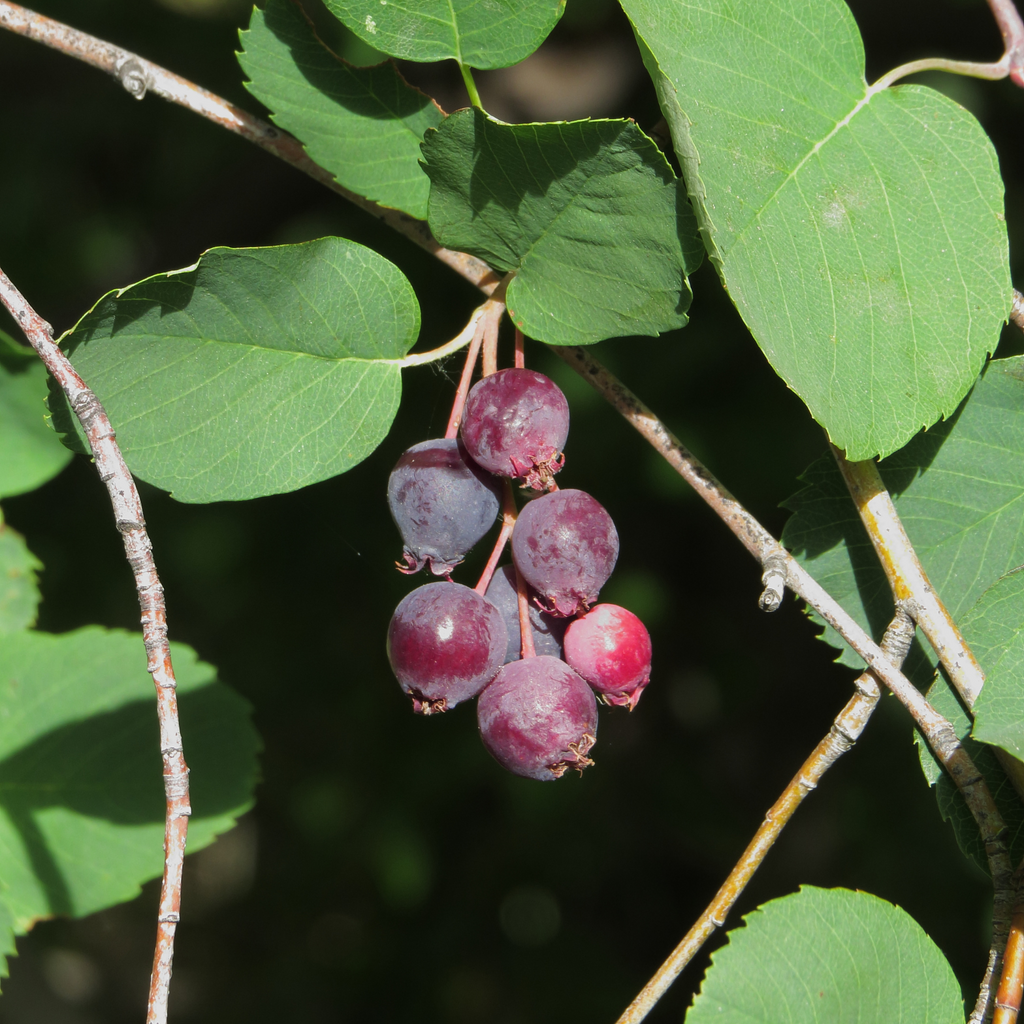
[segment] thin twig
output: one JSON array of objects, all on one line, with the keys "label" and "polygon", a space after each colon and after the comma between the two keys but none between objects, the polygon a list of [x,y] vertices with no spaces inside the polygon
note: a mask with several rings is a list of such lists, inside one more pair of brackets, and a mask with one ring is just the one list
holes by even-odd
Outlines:
[{"label": "thin twig", "polygon": [[139,100],[150,92],[188,109],[261,147],[382,220],[452,268],[486,294],[490,294],[500,283],[502,277],[482,261],[468,254],[447,249],[435,240],[426,224],[400,211],[381,206],[347,189],[336,181],[332,173],[313,162],[297,139],[203,88],[135,54],[6,0],[0,0],[0,27],[34,40],[93,66],[117,78],[124,88]]},{"label": "thin twig", "polygon": [[140,496],[115,440],[114,431],[101,404],[53,340],[51,326],[40,317],[0,269],[0,300],[20,325],[26,337],[65,394],[88,439],[99,476],[107,488],[135,582],[141,608],[141,621],[148,668],[156,689],[166,806],[164,847],[165,855],[158,914],[157,937],[147,1010],[147,1024],[165,1024],[176,929],[180,911],[181,882],[190,808],[187,764],[184,759],[177,708],[176,685],[167,636],[166,607],[144,519]]},{"label": "thin twig", "polygon": [[1017,1021],[1024,992],[1024,865],[1020,865],[1017,873],[1018,891],[1008,939],[1006,945],[1003,971],[996,996],[992,1024],[1013,1024]]},{"label": "thin twig", "polygon": [[1018,290],[1014,288],[1010,319],[1018,328],[1024,331],[1024,295]]},{"label": "thin twig", "polygon": [[685,447],[649,409],[584,349],[553,347],[556,352],[587,381],[665,458],[708,504],[763,566],[770,557],[785,570],[787,586],[823,617],[834,628],[906,707],[940,763],[944,766],[964,798],[980,829],[987,854],[994,887],[993,949],[1005,945],[1013,896],[1012,868],[1004,839],[1007,831],[985,781],[962,746],[951,723],[938,713],[852,618]]},{"label": "thin twig", "polygon": [[901,602],[923,631],[947,672],[953,684],[969,708],[973,708],[984,682],[984,673],[928,577],[907,535],[875,462],[871,460],[850,462],[839,449],[830,446],[844,480],[893,591],[894,600]]},{"label": "thin twig", "polygon": [[926,58],[903,64],[884,75],[871,86],[871,93],[879,91],[910,75],[929,70],[937,70],[960,75],[990,80],[998,80],[1008,77],[1018,86],[1024,87],[1024,26],[1012,0],[988,0],[1004,41],[1004,53],[998,62],[984,63],[937,58]]},{"label": "thin twig", "polygon": [[[827,770],[857,742],[880,698],[880,688],[872,674],[866,671],[854,683],[855,693],[834,721],[829,732],[813,751],[768,812],[764,821],[712,901],[674,950],[618,1020],[617,1024],[636,1024],[643,1019],[717,928],[723,927],[727,916],[786,825],[804,800],[816,787]],[[899,611],[886,631],[881,646],[895,666],[902,666],[914,634],[913,622],[905,612]]]},{"label": "thin twig", "polygon": [[[892,589],[895,600],[901,603],[919,625],[968,708],[972,710],[985,680],[984,672],[931,583],[904,528],[874,460],[849,462],[841,451],[831,445],[833,454]],[[999,748],[993,748],[1001,765],[1018,795],[1024,800],[1024,764]]]}]

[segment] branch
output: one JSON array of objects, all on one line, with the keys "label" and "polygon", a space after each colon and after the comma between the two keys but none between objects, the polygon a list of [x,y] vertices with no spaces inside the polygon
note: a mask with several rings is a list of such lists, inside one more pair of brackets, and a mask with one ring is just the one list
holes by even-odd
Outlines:
[{"label": "branch", "polygon": [[1024,87],[1024,23],[1011,0],[988,0],[1004,41],[1004,53],[999,61],[992,63],[983,63],[936,58],[925,58],[902,65],[884,75],[871,86],[871,92],[876,92],[889,86],[901,78],[927,70],[938,70],[950,73],[990,80],[998,80],[1008,77],[1018,86]]},{"label": "branch", "polygon": [[[834,721],[830,731],[816,747],[767,814],[763,823],[712,901],[684,938],[618,1020],[617,1024],[636,1024],[643,1019],[716,929],[724,926],[726,917],[786,825],[804,800],[816,787],[825,773],[840,757],[851,749],[863,731],[880,698],[880,688],[871,673],[865,672],[854,683],[856,692]],[[887,629],[881,648],[895,665],[902,666],[914,634],[913,623],[907,614],[900,609]]]},{"label": "branch", "polygon": [[250,141],[283,160],[386,223],[451,267],[486,294],[491,294],[502,278],[484,262],[468,254],[443,248],[433,237],[426,223],[399,211],[381,206],[345,188],[336,181],[331,173],[310,159],[297,139],[203,88],[135,54],[6,0],[0,0],[0,27],[38,42],[91,65],[117,78],[125,89],[141,101],[148,91],[182,106]]},{"label": "branch", "polygon": [[[983,685],[985,676],[970,648],[928,578],[909,539],[874,461],[848,462],[841,451],[832,446],[832,451],[892,589],[895,600],[905,608],[921,628],[967,707],[972,710]],[[1000,763],[1019,796],[1024,800],[1024,764],[999,748],[994,748]]]},{"label": "branch", "polygon": [[[637,397],[582,348],[551,347],[586,380],[663,456],[721,518],[754,557],[775,573],[785,573],[786,585],[816,610],[844,639],[906,707],[937,757],[959,789],[978,825],[985,846],[994,887],[993,950],[1002,950],[1008,933],[1013,892],[1012,869],[1005,841],[1007,830],[984,779],[961,744],[951,723],[936,711],[843,608],[813,578],[725,488]],[[990,973],[998,965],[990,960]]]},{"label": "branch", "polygon": [[148,1001],[147,1024],[166,1024],[176,925],[179,920],[182,872],[190,808],[188,770],[183,754],[176,699],[176,685],[169,648],[163,588],[158,577],[138,491],[116,443],[114,432],[104,409],[53,340],[51,326],[39,316],[0,269],[0,300],[20,325],[27,338],[65,394],[87,436],[99,475],[108,490],[115,518],[135,580],[141,608],[141,619],[148,671],[153,677],[156,690],[166,804],[164,849],[165,854],[158,915],[156,946]]},{"label": "branch", "polygon": [[1018,290],[1014,288],[1010,319],[1018,328],[1024,331],[1024,295]]},{"label": "branch", "polygon": [[1024,873],[1018,867],[1018,894],[1011,923],[1010,934],[1006,944],[1004,968],[996,996],[992,1024],[1015,1024],[1020,1010],[1024,988],[1024,877]]}]

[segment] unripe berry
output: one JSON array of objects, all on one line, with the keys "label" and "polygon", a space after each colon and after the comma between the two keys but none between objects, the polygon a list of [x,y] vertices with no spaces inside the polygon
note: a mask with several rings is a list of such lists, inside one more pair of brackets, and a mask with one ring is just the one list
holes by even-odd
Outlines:
[{"label": "unripe berry", "polygon": [[594,688],[605,703],[626,706],[632,711],[650,677],[652,650],[649,633],[637,616],[622,607],[612,604],[598,604],[583,616],[571,623],[565,635],[564,646],[566,661]]}]

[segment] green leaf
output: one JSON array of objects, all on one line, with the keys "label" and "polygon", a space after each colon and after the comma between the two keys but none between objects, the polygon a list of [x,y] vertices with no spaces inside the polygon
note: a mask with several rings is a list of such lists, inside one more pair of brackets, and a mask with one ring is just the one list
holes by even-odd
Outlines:
[{"label": "green leaf", "polygon": [[862,41],[849,9],[839,0],[623,0],[623,6],[641,38],[708,248],[739,311],[772,365],[851,460],[889,454],[906,443],[918,430],[953,412],[995,346],[1012,299],[1002,187],[995,151],[974,117],[937,91],[913,85],[884,89],[866,86]]},{"label": "green leaf", "polygon": [[[400,402],[400,359],[417,339],[420,309],[408,280],[393,264],[361,245],[336,237],[301,244],[258,249],[210,249],[194,267],[148,279],[105,296],[64,339],[72,362],[105,405],[129,468],[138,476],[188,502],[243,499],[294,490],[344,472],[370,454],[387,433]],[[54,407],[54,423],[69,434],[79,429],[58,393]]]},{"label": "green leaf", "polygon": [[42,567],[41,563],[32,555],[22,537],[3,522],[0,515],[0,635],[18,631],[34,625],[40,600],[36,574]]},{"label": "green leaf", "polygon": [[691,295],[687,275],[699,265],[702,251],[691,209],[681,186],[661,152],[632,122],[615,120],[513,125],[497,123],[476,109],[453,113],[438,129],[427,133],[423,146],[426,171],[431,180],[429,223],[441,244],[479,256],[501,272],[516,271],[506,296],[511,317],[529,337],[559,345],[589,344],[612,336],[654,335],[686,325]]},{"label": "green leaf", "polygon": [[6,334],[0,331],[0,499],[33,490],[55,476],[70,460],[71,454],[61,446],[55,434],[46,426],[44,401],[47,393],[47,372],[34,352],[18,344]]},{"label": "green leaf", "polygon": [[391,62],[368,68],[354,68],[335,55],[318,38],[299,7],[288,0],[271,0],[264,12],[254,7],[249,30],[239,32],[244,51],[237,56],[249,80],[245,87],[273,112],[271,120],[300,139],[312,160],[331,172],[341,185],[376,202],[405,211],[416,218],[426,219],[429,182],[419,164],[419,147],[425,130],[442,122],[444,114],[429,97],[408,85]]},{"label": "green leaf", "polygon": [[[0,807],[0,844],[4,851],[0,872],[3,900],[20,935],[41,918],[55,914],[84,915],[137,895],[141,883],[162,873],[164,800],[155,699],[140,636],[88,627],[62,636],[27,630],[5,636],[0,647]],[[191,769],[191,808],[188,850],[202,849],[251,805],[259,740],[249,720],[250,707],[242,698],[215,680],[215,669],[198,661],[193,651],[182,645],[172,645],[186,758]]]},{"label": "green leaf", "polygon": [[728,944],[712,955],[712,964],[686,1018],[686,1024],[779,1024],[784,1021],[788,1024],[898,1024],[963,1024],[964,1016],[959,984],[940,950],[905,911],[867,893],[803,886],[798,893],[766,903],[744,919],[745,926],[730,931]]},{"label": "green leaf", "polygon": [[402,0],[324,0],[328,9],[353,32],[374,48],[397,58],[426,62],[454,59],[465,65],[482,69],[505,67],[519,62],[535,51],[555,26],[564,9],[565,0]]},{"label": "green leaf", "polygon": [[[993,581],[1024,562],[1024,534],[1019,530],[1024,513],[1024,356],[992,361],[957,414],[918,437],[878,466],[908,535],[932,583],[955,620],[962,616]],[[783,542],[826,588],[857,620],[879,638],[894,609],[889,588],[833,459],[829,455],[813,464],[801,478],[807,486],[783,504],[794,512],[783,533]],[[823,638],[835,647],[846,648],[836,634],[828,630]],[[850,652],[840,660],[858,668],[863,663]]]},{"label": "green leaf", "polygon": [[974,738],[998,746],[1019,760],[1024,760],[1024,572],[1019,568],[1000,579],[985,591],[961,622],[965,637],[986,674],[985,684],[975,705]]}]

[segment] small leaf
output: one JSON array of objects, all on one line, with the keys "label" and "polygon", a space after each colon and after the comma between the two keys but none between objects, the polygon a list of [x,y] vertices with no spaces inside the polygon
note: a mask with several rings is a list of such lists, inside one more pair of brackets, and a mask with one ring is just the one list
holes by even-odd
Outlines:
[{"label": "small leaf", "polygon": [[453,59],[471,67],[489,69],[510,66],[524,59],[536,50],[554,27],[563,12],[566,0],[382,0],[324,0],[328,9],[353,32],[374,48],[397,58],[425,62]]},{"label": "small leaf", "polygon": [[35,352],[18,344],[6,334],[0,331],[0,499],[31,491],[56,475],[70,460],[71,454],[61,446],[55,434],[46,426],[44,401],[47,393],[47,372]]},{"label": "small leaf", "polygon": [[959,984],[943,954],[908,913],[868,893],[802,886],[798,893],[768,902],[744,919],[745,926],[730,931],[728,944],[715,952],[701,989],[685,1019],[687,1024],[769,1024],[813,1022],[836,1024],[963,1024],[964,1016]]},{"label": "small leaf", "polygon": [[[143,882],[161,874],[165,806],[155,700],[140,636],[88,627],[62,636],[27,630],[5,636],[0,647],[0,804],[0,842],[5,852],[0,868],[0,888],[19,935],[41,918],[55,914],[84,915],[135,896]],[[259,740],[250,722],[248,703],[216,680],[213,668],[200,662],[188,647],[172,644],[186,757],[192,772],[189,851],[201,850],[251,805]]]},{"label": "small leaf", "polygon": [[995,151],[972,115],[933,89],[910,84],[884,90],[866,85],[862,42],[850,10],[839,0],[622,0],[642,44],[711,255],[740,313],[770,362],[851,460],[887,455],[907,443],[918,430],[953,412],[998,341],[1012,298],[1002,184]]},{"label": "small leaf", "polygon": [[[953,417],[914,438],[905,448],[878,466],[909,537],[933,585],[955,620],[964,614],[992,582],[1024,562],[1024,536],[1019,529],[1024,513],[1024,356],[991,361],[965,402]],[[806,486],[783,504],[794,512],[783,533],[783,542],[826,588],[863,625],[879,638],[894,609],[889,587],[833,459],[829,455],[815,462],[801,477]],[[835,647],[846,647],[831,630],[823,637]],[[840,660],[857,668],[863,663],[852,654]]]},{"label": "small leaf", "polygon": [[1018,568],[1000,579],[983,593],[961,623],[965,637],[986,674],[986,680],[975,706],[975,722],[973,734],[976,739],[1000,747],[1019,760],[1024,760],[1024,571]]},{"label": "small leaf", "polygon": [[36,575],[42,566],[29,550],[23,538],[3,522],[0,516],[0,635],[18,631],[34,625],[40,598]]},{"label": "small leaf", "polygon": [[429,223],[441,244],[477,255],[502,272],[517,271],[506,296],[512,318],[529,337],[559,345],[589,344],[612,336],[654,335],[686,325],[691,294],[686,275],[698,266],[703,252],[686,195],[661,152],[632,122],[611,120],[512,125],[497,123],[476,109],[453,113],[438,129],[427,133],[423,146],[426,171],[431,180]]},{"label": "small leaf", "polygon": [[319,39],[298,6],[288,0],[271,0],[264,11],[254,8],[249,30],[239,32],[243,50],[237,57],[249,80],[246,88],[272,111],[272,121],[298,137],[313,160],[334,174],[341,185],[376,202],[405,211],[415,218],[426,219],[429,182],[419,164],[419,147],[425,130],[442,122],[444,114],[429,97],[408,85],[391,62],[368,68],[354,68],[331,52]]},{"label": "small leaf", "polygon": [[[369,455],[385,436],[397,411],[401,388],[399,361],[417,339],[420,309],[408,280],[394,265],[367,248],[337,237],[302,244],[259,249],[210,249],[194,267],[149,279],[107,295],[62,340],[75,366],[105,405],[131,472],[187,502],[243,499],[293,490],[342,473]],[[69,435],[79,431],[59,393],[52,397],[55,423]]]}]

